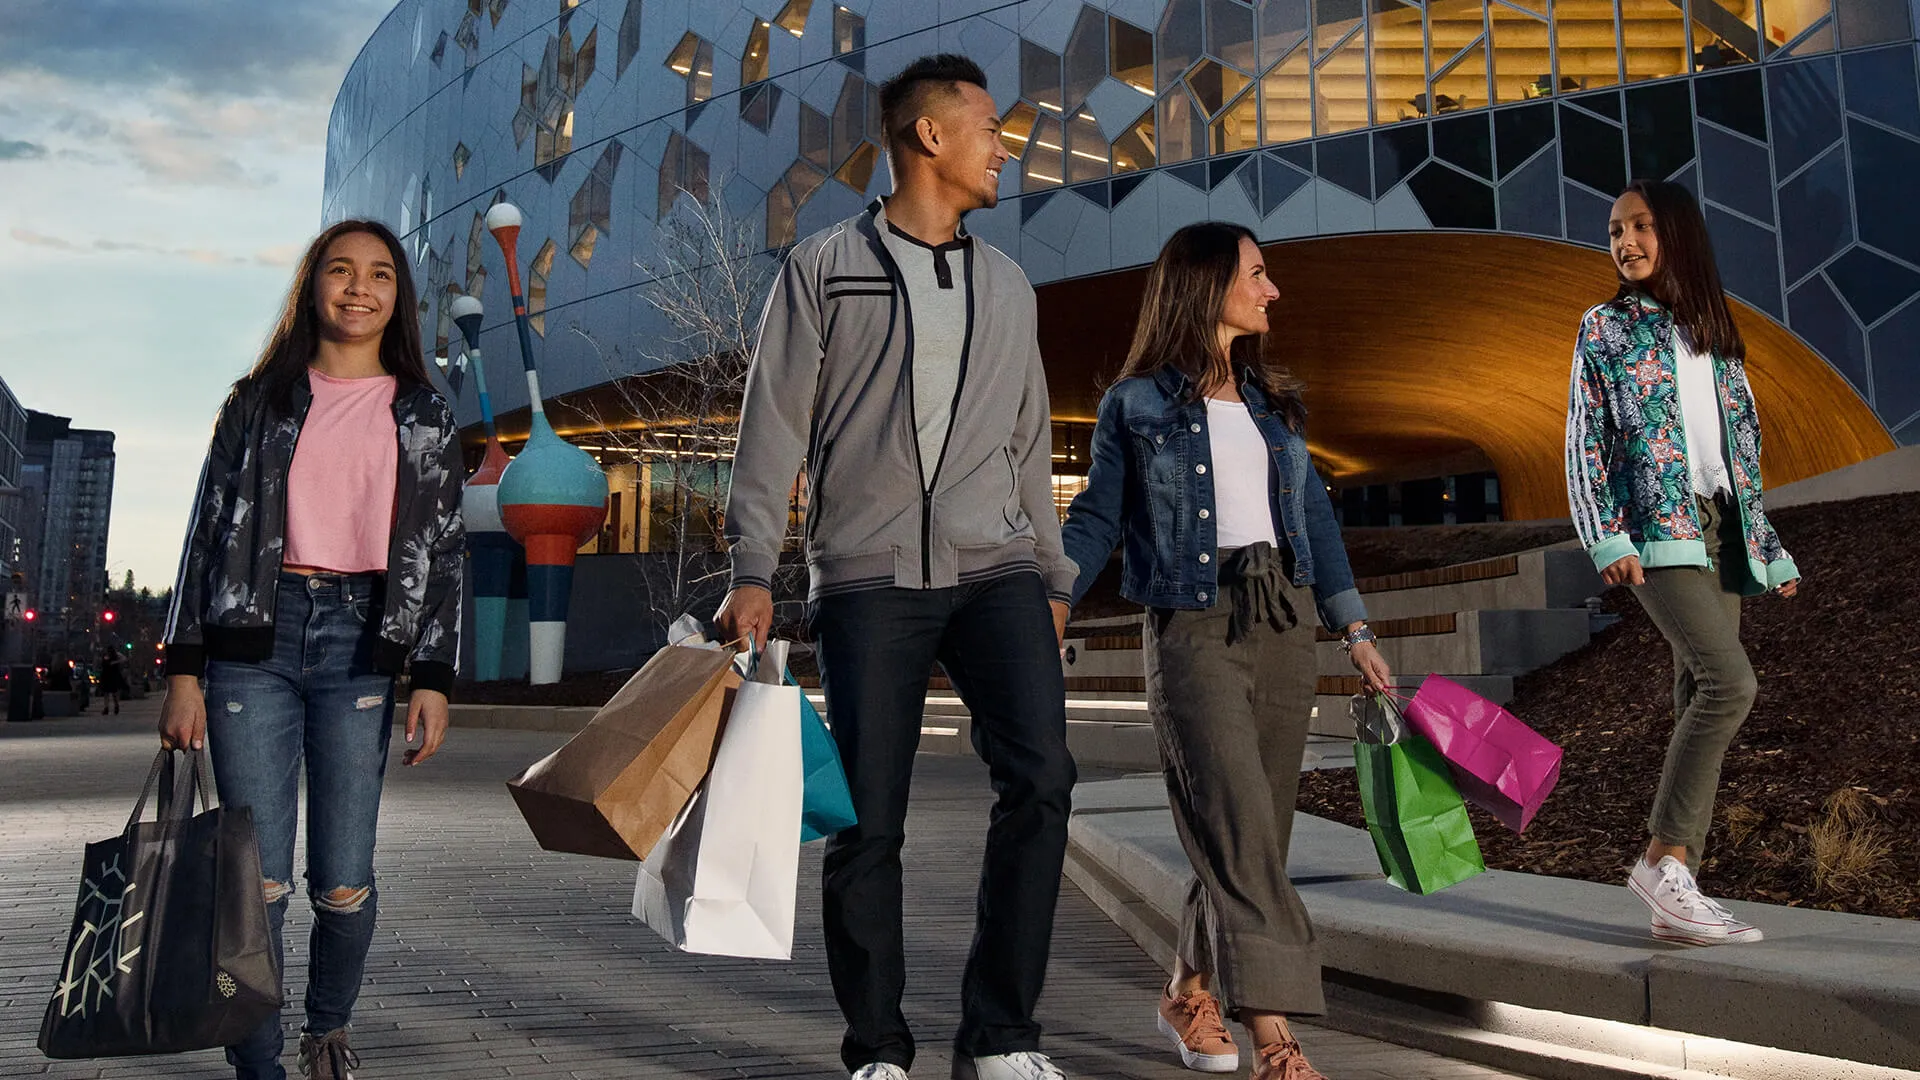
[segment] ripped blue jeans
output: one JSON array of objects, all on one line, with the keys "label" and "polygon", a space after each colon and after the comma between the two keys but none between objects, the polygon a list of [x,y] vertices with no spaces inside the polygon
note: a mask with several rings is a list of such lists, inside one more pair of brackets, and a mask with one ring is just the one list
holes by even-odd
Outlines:
[{"label": "ripped blue jeans", "polygon": [[[348,1025],[359,991],[377,916],[372,864],[379,807],[392,723],[393,679],[373,669],[372,646],[380,612],[381,574],[302,576],[283,572],[278,583],[273,654],[262,663],[213,661],[207,667],[205,692],[210,750],[220,799],[225,806],[251,808],[259,845],[276,951],[282,950],[282,928],[291,891],[302,764],[307,782],[306,892],[314,910],[305,998],[305,1030],[319,1034]],[[238,1080],[283,1080],[284,1031],[277,1013],[248,1039],[226,1049]]]}]

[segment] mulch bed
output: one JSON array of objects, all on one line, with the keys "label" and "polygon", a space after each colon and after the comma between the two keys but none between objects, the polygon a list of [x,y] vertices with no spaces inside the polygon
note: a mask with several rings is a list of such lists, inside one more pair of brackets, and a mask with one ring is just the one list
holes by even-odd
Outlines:
[{"label": "mulch bed", "polygon": [[[1709,892],[1723,897],[1902,918],[1920,917],[1920,702],[1920,495],[1906,494],[1787,509],[1771,515],[1807,580],[1797,598],[1755,597],[1744,606],[1742,635],[1761,682],[1759,699],[1725,760],[1716,820],[1701,877]],[[1511,711],[1565,748],[1561,784],[1523,838],[1473,811],[1488,867],[1616,883],[1646,842],[1645,821],[1672,726],[1671,651],[1626,589],[1613,589],[1603,599],[1604,608],[1623,617],[1584,648],[1518,681]],[[1299,808],[1355,826],[1364,825],[1351,771],[1303,776]]]}]

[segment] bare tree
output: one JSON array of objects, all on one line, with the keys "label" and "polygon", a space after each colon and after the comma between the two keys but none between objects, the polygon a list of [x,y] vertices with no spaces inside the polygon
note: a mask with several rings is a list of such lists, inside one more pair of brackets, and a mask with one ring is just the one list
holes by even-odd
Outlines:
[{"label": "bare tree", "polygon": [[[582,410],[601,435],[605,466],[631,465],[636,485],[634,550],[641,553],[647,608],[662,627],[685,613],[709,614],[725,590],[728,572],[723,539],[723,518],[748,368],[765,298],[777,267],[775,256],[762,253],[756,230],[724,206],[717,182],[704,199],[682,191],[671,214],[656,227],[653,245],[637,263],[642,295],[666,323],[664,335],[610,346],[576,325],[572,331],[588,341],[609,374],[608,392]],[[776,597],[790,592],[798,567],[787,567],[776,582]]]}]

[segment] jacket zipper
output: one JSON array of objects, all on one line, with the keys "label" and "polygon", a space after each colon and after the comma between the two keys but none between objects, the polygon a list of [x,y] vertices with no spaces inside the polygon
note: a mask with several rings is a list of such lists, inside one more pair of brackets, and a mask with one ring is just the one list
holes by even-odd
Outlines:
[{"label": "jacket zipper", "polygon": [[[968,371],[975,308],[972,287],[972,271],[973,249],[969,240],[964,254],[962,273],[967,293],[967,316],[955,389],[949,407],[948,422],[941,449],[932,477],[928,480],[923,498],[923,588],[930,587],[931,575],[930,555],[931,539],[931,514],[932,494],[943,466],[946,454],[951,444],[959,406]],[[916,417],[915,445],[918,445]],[[1017,471],[1015,492],[1017,496]]]},{"label": "jacket zipper", "polygon": [[898,302],[903,312],[904,364],[909,398],[910,432],[909,439],[922,489],[920,504],[922,589],[931,588],[931,542],[932,478],[927,475],[925,463],[919,447],[913,376],[914,334],[911,303],[903,273],[887,247],[884,236],[877,235],[881,226],[876,218],[873,223],[876,230],[875,244],[878,254],[894,285]]}]

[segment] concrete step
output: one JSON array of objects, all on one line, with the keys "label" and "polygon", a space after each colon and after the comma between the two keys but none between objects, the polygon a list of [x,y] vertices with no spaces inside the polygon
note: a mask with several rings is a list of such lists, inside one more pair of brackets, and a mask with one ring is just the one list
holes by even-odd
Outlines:
[{"label": "concrete step", "polygon": [[[1916,1075],[1891,1071],[1920,1069],[1920,923],[1738,902],[1727,906],[1768,933],[1765,943],[1692,950],[1657,942],[1647,932],[1647,910],[1623,887],[1492,870],[1435,895],[1414,897],[1385,883],[1367,833],[1306,815],[1296,815],[1289,871],[1311,916],[1329,973],[1410,1000],[1435,994],[1495,1033],[1556,1041],[1609,1039],[1624,1046],[1669,1047],[1655,1064],[1760,1080],[1825,1080]],[[1080,786],[1070,827],[1076,884],[1110,896],[1102,905],[1152,953],[1165,956],[1165,945],[1140,936],[1177,921],[1190,873],[1158,780],[1127,779]]]}]

